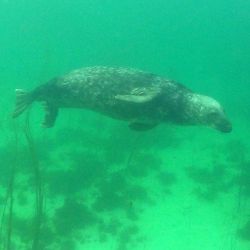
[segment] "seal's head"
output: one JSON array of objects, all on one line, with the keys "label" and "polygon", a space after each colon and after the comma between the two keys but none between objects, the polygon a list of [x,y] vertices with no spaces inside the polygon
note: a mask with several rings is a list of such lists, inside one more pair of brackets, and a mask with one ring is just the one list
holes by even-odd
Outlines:
[{"label": "seal's head", "polygon": [[194,124],[198,124],[203,125],[214,128],[222,132],[227,133],[231,132],[232,128],[231,122],[228,119],[222,107],[219,102],[212,98],[207,96],[196,94],[192,94],[189,98],[189,104],[188,115],[190,119],[194,121]]}]

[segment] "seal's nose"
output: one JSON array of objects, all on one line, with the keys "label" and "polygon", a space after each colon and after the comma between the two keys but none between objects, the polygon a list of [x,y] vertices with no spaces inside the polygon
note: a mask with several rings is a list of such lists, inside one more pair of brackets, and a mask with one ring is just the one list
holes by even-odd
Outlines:
[{"label": "seal's nose", "polygon": [[225,133],[230,133],[232,130],[232,124],[228,121],[226,121],[220,124],[219,125],[218,127],[217,125],[217,129],[222,132]]}]

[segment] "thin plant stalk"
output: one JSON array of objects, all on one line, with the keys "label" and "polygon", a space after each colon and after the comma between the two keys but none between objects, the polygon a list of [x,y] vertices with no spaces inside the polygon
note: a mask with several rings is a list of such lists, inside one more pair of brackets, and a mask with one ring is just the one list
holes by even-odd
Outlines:
[{"label": "thin plant stalk", "polygon": [[35,196],[36,194],[35,202],[36,208],[34,222],[34,232],[31,250],[39,250],[41,229],[42,225],[43,209],[44,196],[43,193],[42,181],[40,167],[35,146],[30,127],[29,120],[29,114],[28,112],[26,119],[26,125],[24,131],[25,136],[29,149],[31,157],[32,163],[32,167],[34,172],[35,182]]},{"label": "thin plant stalk", "polygon": [[[1,243],[2,244],[1,249],[5,250],[10,250],[12,249],[11,245],[12,241],[13,217],[14,197],[13,195],[14,189],[15,178],[16,170],[18,162],[18,135],[15,124],[14,125],[14,142],[15,140],[14,149],[14,161],[11,167],[11,173],[8,187],[6,192],[6,196],[3,209],[1,221],[0,235],[1,235],[0,239]],[[4,228],[5,218],[7,223],[5,232],[6,234],[4,238],[3,234],[4,236]],[[6,216],[6,212],[9,204],[8,213]],[[8,218],[5,217],[8,216]]]}]

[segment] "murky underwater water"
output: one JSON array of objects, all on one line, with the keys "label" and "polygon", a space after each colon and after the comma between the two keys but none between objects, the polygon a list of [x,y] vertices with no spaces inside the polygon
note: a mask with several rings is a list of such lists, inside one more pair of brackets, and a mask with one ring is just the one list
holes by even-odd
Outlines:
[{"label": "murky underwater water", "polygon": [[[1,96],[0,103],[0,208],[1,214],[0,237],[0,249],[93,250],[105,249],[124,250],[128,249],[169,250],[183,249],[226,250],[248,250],[250,245],[250,226],[249,207],[250,187],[249,126],[250,122],[249,101],[249,17],[250,4],[246,1],[139,1],[89,0],[79,1],[12,1],[0,1],[1,32],[0,85]],[[181,82],[195,91],[214,97],[222,103],[233,124],[233,131],[229,134],[223,134],[208,128],[161,125],[149,131],[140,133],[130,130],[126,122],[117,121],[87,110],[61,110],[55,128],[45,129],[40,126],[44,112],[40,105],[34,103],[29,117],[24,116],[14,122],[10,116],[15,102],[14,89],[21,88],[29,90],[55,76],[63,74],[73,69],[92,65],[122,66],[137,68],[158,74]]]}]

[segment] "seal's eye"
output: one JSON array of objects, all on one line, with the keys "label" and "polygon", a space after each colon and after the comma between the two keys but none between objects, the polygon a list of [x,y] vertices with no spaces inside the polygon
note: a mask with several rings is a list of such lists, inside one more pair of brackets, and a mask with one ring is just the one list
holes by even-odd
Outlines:
[{"label": "seal's eye", "polygon": [[212,121],[216,120],[219,116],[218,112],[214,111],[213,111],[209,113],[208,112],[207,119],[208,121]]},{"label": "seal's eye", "polygon": [[218,114],[218,112],[214,111],[211,112],[207,115],[211,116],[214,116]]}]

